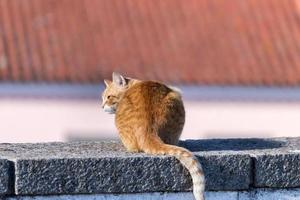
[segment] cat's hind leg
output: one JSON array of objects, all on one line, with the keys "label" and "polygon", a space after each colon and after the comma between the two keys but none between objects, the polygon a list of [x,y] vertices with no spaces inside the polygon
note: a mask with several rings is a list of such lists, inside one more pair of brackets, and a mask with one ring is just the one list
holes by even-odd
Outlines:
[{"label": "cat's hind leg", "polygon": [[131,133],[127,132],[123,132],[119,134],[120,136],[120,138],[123,144],[128,152],[141,152],[141,151],[138,146],[136,139]]}]

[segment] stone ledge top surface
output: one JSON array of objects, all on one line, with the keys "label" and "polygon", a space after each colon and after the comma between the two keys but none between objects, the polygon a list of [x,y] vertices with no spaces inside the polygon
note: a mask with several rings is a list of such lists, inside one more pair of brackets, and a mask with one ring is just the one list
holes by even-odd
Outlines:
[{"label": "stone ledge top surface", "polygon": [[[175,158],[168,156],[155,156],[142,153],[128,153],[118,140],[105,140],[103,141],[88,141],[64,143],[56,142],[52,143],[0,144],[0,158],[5,163],[0,166],[0,182],[5,183],[0,186],[0,194],[34,195],[55,194],[83,194],[106,193],[167,192],[191,191],[191,180],[188,173]],[[269,139],[225,139],[193,140],[181,141],[179,145],[191,150],[197,157],[203,166],[207,181],[206,189],[215,191],[226,190],[247,190],[254,187],[295,188],[300,187],[300,138],[271,138]]]},{"label": "stone ledge top surface", "polygon": [[[88,158],[111,157],[151,157],[153,156],[142,153],[131,153],[127,152],[119,140],[104,140],[102,141],[86,141],[70,142],[66,143],[62,142],[38,143],[0,143],[0,158],[11,159],[16,159],[25,158],[29,159],[68,158]],[[300,137],[294,138],[280,138],[260,139],[256,138],[244,139],[217,139],[195,140],[190,140],[180,141],[179,145],[188,149],[197,155],[213,155],[218,154],[222,155],[231,154],[248,154],[253,156],[267,154],[275,155],[280,154],[296,154],[300,153]]]}]

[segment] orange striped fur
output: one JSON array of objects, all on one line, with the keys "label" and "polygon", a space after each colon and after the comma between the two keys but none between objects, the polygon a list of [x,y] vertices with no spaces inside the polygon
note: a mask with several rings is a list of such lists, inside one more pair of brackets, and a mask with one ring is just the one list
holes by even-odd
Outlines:
[{"label": "orange striped fur", "polygon": [[118,73],[113,73],[113,81],[105,80],[106,88],[102,94],[103,106],[104,111],[115,114],[115,122],[122,142],[128,151],[133,152],[143,152],[151,154],[171,155],[175,157],[187,168],[191,175],[193,182],[193,192],[196,200],[204,200],[205,179],[203,171],[200,164],[189,150],[176,146],[179,140],[185,121],[185,112],[181,96],[179,92],[161,83],[153,81],[142,81],[124,77]]}]

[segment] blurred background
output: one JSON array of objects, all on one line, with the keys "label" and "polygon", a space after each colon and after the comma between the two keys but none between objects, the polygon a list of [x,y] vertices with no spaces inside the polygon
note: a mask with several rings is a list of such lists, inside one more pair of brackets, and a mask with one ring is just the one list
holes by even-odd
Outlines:
[{"label": "blurred background", "polygon": [[300,132],[300,0],[294,0],[169,0],[158,1],[141,0],[0,0],[0,142],[35,142],[89,140],[118,137],[113,116],[105,113],[101,109],[101,93],[103,89],[103,78],[109,79],[114,70],[127,76],[142,79],[158,80],[181,88],[185,104],[187,117],[182,139],[245,137],[265,137],[298,136]]}]

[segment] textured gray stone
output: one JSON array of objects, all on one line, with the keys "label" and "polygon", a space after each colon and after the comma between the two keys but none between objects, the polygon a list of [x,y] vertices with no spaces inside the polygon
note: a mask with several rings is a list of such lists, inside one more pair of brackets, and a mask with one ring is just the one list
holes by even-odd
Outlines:
[{"label": "textured gray stone", "polygon": [[115,141],[102,141],[100,142],[84,142],[62,143],[19,144],[7,144],[4,148],[11,150],[1,155],[14,160],[16,167],[15,171],[16,177],[15,190],[16,194],[23,195],[48,194],[64,194],[87,193],[114,193],[137,192],[168,191],[177,191],[189,189],[190,184],[190,180],[187,172],[174,157],[151,156],[144,154],[137,154],[127,153],[121,144]]},{"label": "textured gray stone", "polygon": [[[153,157],[144,155],[139,157],[133,157],[129,156],[125,157],[104,158],[91,158],[41,159],[21,159],[16,161],[16,193],[21,195],[44,194],[63,194],[86,193],[126,193],[164,191],[186,191],[191,189],[191,181],[188,172],[179,163],[175,158],[169,157]],[[207,180],[207,190],[237,190],[248,189],[251,179],[251,160],[249,156],[245,155],[207,155],[199,157],[203,165]]]},{"label": "textured gray stone", "polygon": [[13,163],[5,159],[0,159],[0,195],[5,195],[14,193],[13,192],[13,182],[14,178],[13,171]]},{"label": "textured gray stone", "polygon": [[226,190],[244,190],[249,189],[252,179],[252,170],[251,172],[252,166],[251,158],[249,155],[229,154],[221,154],[214,153],[212,154],[208,154],[204,156],[198,157],[203,167],[204,173],[206,177],[206,190],[215,190],[219,191]]},{"label": "textured gray stone", "polygon": [[267,152],[282,151],[282,149],[286,149],[297,148],[300,144],[300,138],[267,138],[269,139],[261,138],[245,138],[241,139],[215,139],[195,140],[191,140],[181,141],[180,144],[181,146],[185,147],[194,152],[201,151],[207,151],[205,152],[212,151],[225,152],[229,151],[249,153]]},{"label": "textured gray stone", "polygon": [[[152,156],[141,153],[135,154],[126,152],[120,142],[108,140],[108,141],[75,142],[67,143],[8,144],[0,144],[0,158],[10,160],[6,168],[5,162],[1,169],[7,169],[8,173],[4,170],[2,174],[12,174],[16,175],[2,184],[11,186],[15,177],[15,188],[10,187],[2,194],[14,192],[19,195],[43,195],[66,194],[119,193],[191,191],[191,180],[188,173],[175,158],[166,156]],[[274,139],[228,139],[206,140],[192,140],[181,142],[180,145],[192,151],[198,158],[203,166],[207,181],[206,186],[207,190],[248,190],[250,186],[259,187],[299,187],[299,171],[300,138],[276,138]]]},{"label": "textured gray stone", "polygon": [[300,154],[292,153],[287,153],[283,154],[279,154],[271,155],[273,154],[258,155],[254,158],[255,162],[255,184],[254,182],[255,187],[266,187],[285,188],[289,188],[300,187]]},{"label": "textured gray stone", "polygon": [[[175,193],[145,193],[123,194],[92,194],[70,195],[51,195],[29,196],[14,196],[6,198],[0,198],[2,200],[142,200],[194,200],[193,194],[190,192],[177,192]],[[205,193],[205,199],[208,200],[300,200],[300,189],[268,189],[260,188],[247,191],[236,191],[232,192],[224,191],[211,191]]]},{"label": "textured gray stone", "polygon": [[[193,196],[192,192],[179,192],[173,193],[159,192],[161,193],[155,192],[157,193],[142,193],[120,194],[91,194],[69,195],[51,195],[45,196],[47,195],[35,196],[23,196],[11,197],[4,199],[0,199],[1,200],[142,200],[194,200],[194,196]],[[205,200],[243,200],[238,198],[238,192],[225,192],[205,192]]]},{"label": "textured gray stone", "polygon": [[[0,156],[5,156],[10,159],[14,160],[16,168],[15,171],[16,177],[15,190],[16,194],[23,195],[50,194],[100,193],[121,193],[144,192],[175,191],[187,191],[191,190],[191,179],[188,173],[175,158],[164,156],[152,156],[140,153],[138,154],[127,153],[121,144],[115,141],[102,141],[99,142],[46,143],[30,144],[3,144],[2,147],[8,150],[4,153],[0,151]],[[203,165],[206,176],[208,190],[239,190],[248,188],[251,180],[251,160],[249,155],[241,155],[234,153],[212,152],[195,152]]]},{"label": "textured gray stone", "polygon": [[239,197],[238,200],[300,200],[300,189],[298,188],[284,189],[272,188],[270,189],[261,188],[252,190],[248,191],[245,191],[239,192],[238,197]]},{"label": "textured gray stone", "polygon": [[225,139],[203,140],[190,140],[183,143],[181,145],[186,147],[193,151],[197,151],[201,149],[207,152],[224,152],[226,155],[233,151],[240,155],[249,155],[253,162],[253,182],[251,185],[255,187],[289,188],[300,187],[300,137],[294,138],[279,138],[257,139]]},{"label": "textured gray stone", "polygon": [[187,189],[189,185],[189,180],[185,178],[187,174],[174,158],[144,157],[140,157],[90,158],[75,158],[57,159],[17,160],[16,175],[16,194],[25,195],[48,194],[65,194],[88,193],[128,193],[141,192],[164,191],[179,191]]}]

